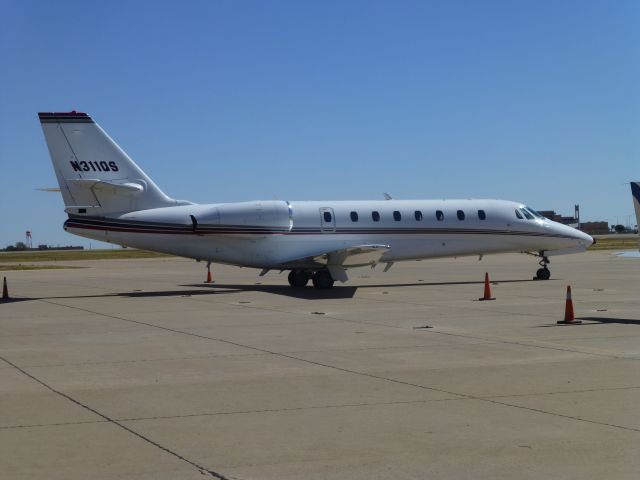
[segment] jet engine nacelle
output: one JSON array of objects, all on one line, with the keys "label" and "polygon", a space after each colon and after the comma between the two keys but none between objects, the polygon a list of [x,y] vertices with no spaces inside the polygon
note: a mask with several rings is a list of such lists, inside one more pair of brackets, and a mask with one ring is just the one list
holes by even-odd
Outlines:
[{"label": "jet engine nacelle", "polygon": [[[221,204],[214,208],[217,210],[217,223],[221,225],[231,225],[250,226],[284,228],[289,229],[291,219],[289,203],[282,201],[263,201],[261,202],[248,202],[228,204]],[[213,215],[205,220],[208,223],[212,220]],[[205,221],[204,217],[201,221]]]},{"label": "jet engine nacelle", "polygon": [[195,230],[208,226],[230,226],[271,228],[277,230],[289,230],[292,225],[291,209],[289,203],[284,201],[256,201],[249,202],[209,205],[189,205],[130,212],[119,217],[122,220],[130,220],[148,222],[161,222],[176,225],[192,225]]}]

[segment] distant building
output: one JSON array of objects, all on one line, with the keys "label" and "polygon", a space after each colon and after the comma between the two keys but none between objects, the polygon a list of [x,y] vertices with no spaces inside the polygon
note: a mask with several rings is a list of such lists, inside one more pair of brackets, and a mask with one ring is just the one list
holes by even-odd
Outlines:
[{"label": "distant building", "polygon": [[574,217],[562,216],[554,211],[552,209],[548,211],[538,211],[541,215],[553,221],[567,225],[574,225],[578,223],[578,219]]},{"label": "distant building", "polygon": [[582,231],[590,235],[608,234],[610,231],[608,222],[604,221],[584,222],[579,222],[579,218],[568,216],[563,216],[552,210],[546,211],[538,211],[542,216],[556,222],[571,226],[578,227]]},{"label": "distant building", "polygon": [[584,222],[580,224],[580,230],[590,235],[599,235],[606,234],[610,233],[609,224],[605,221],[597,221],[593,222]]},{"label": "distant building", "polygon": [[83,250],[85,246],[49,246],[45,244],[41,244],[36,248],[27,248],[24,242],[17,242],[16,245],[12,245],[8,246],[4,249],[0,249],[0,251],[14,252],[17,251],[31,251],[54,250]]}]

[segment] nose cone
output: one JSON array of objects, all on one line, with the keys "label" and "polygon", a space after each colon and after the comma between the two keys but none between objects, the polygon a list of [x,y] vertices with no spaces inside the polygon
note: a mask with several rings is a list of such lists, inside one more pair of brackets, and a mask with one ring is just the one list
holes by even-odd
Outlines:
[{"label": "nose cone", "polygon": [[562,234],[570,238],[576,242],[576,246],[582,247],[585,249],[595,243],[593,237],[575,228],[565,225],[554,222],[557,229],[559,229]]},{"label": "nose cone", "polygon": [[580,235],[582,241],[584,241],[587,248],[592,245],[596,243],[595,239],[591,236],[581,231],[577,230],[577,231]]}]

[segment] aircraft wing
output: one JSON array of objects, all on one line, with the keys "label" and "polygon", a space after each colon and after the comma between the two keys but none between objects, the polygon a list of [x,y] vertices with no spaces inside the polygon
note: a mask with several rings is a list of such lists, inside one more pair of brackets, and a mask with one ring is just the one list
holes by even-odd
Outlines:
[{"label": "aircraft wing", "polygon": [[331,251],[319,252],[307,256],[291,259],[281,263],[288,268],[309,268],[326,266],[329,270],[335,280],[346,281],[347,277],[345,271],[346,268],[358,267],[377,264],[385,253],[391,248],[386,245],[373,244],[369,245],[359,245]]}]

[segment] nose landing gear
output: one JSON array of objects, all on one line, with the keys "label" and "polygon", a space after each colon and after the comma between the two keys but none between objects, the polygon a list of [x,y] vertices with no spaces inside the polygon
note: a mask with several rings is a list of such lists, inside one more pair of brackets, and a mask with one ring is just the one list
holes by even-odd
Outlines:
[{"label": "nose landing gear", "polygon": [[540,253],[541,260],[538,262],[541,268],[537,270],[535,279],[540,280],[549,280],[551,273],[547,266],[550,262],[547,256],[544,255],[542,251]]}]

